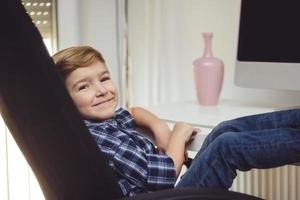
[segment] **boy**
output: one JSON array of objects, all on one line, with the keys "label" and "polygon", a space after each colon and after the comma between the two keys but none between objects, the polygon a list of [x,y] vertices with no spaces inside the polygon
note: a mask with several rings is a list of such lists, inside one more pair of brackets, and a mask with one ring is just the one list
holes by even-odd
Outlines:
[{"label": "boy", "polygon": [[[195,128],[186,123],[180,122],[175,124],[173,130],[169,129],[167,125],[153,114],[143,108],[135,107],[125,110],[121,108],[115,111],[118,101],[117,89],[112,81],[104,60],[101,54],[93,48],[86,46],[68,48],[59,52],[53,56],[54,61],[64,79],[66,87],[78,110],[84,119],[85,123],[101,150],[108,158],[110,166],[115,173],[124,196],[132,196],[139,193],[174,187],[175,181],[179,174],[184,161],[185,146],[196,132]],[[246,117],[221,123],[207,137],[201,149],[195,158],[192,164],[176,187],[186,187],[191,186],[229,188],[236,175],[236,169],[247,170],[254,168],[266,168],[275,167],[300,161],[300,109],[276,112]],[[150,129],[153,133],[158,151],[150,141],[141,135],[134,129],[138,126]]]}]

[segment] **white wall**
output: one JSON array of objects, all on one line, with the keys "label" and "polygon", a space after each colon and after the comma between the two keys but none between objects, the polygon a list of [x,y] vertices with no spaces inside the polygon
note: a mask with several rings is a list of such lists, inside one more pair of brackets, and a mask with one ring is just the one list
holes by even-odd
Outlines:
[{"label": "white wall", "polygon": [[[300,104],[300,92],[270,90],[243,88],[235,86],[234,81],[235,62],[236,58],[238,29],[240,6],[241,0],[166,0],[162,1],[134,0],[129,0],[130,4],[130,19],[129,23],[130,43],[130,51],[133,68],[139,74],[143,74],[143,68],[146,64],[149,44],[149,32],[145,34],[145,30],[150,31],[146,27],[156,19],[160,25],[160,29],[155,30],[150,34],[156,34],[161,39],[152,45],[162,49],[160,53],[160,60],[156,63],[165,63],[173,66],[172,69],[165,68],[172,74],[171,70],[182,70],[178,77],[174,76],[180,84],[166,76],[165,78],[169,80],[171,85],[168,90],[165,90],[171,100],[179,100],[196,99],[195,95],[194,86],[192,78],[192,64],[193,60],[201,56],[203,52],[203,40],[201,34],[203,32],[210,31],[214,33],[213,42],[213,51],[215,56],[220,58],[224,61],[225,67],[225,71],[223,87],[221,98],[254,102],[282,104]],[[142,101],[136,101],[139,105],[144,99],[138,95],[145,91],[145,85],[136,83],[144,81],[145,77],[140,77],[134,76],[133,93],[137,91],[134,97]],[[160,8],[157,14],[163,17],[159,22],[153,10]],[[172,92],[173,88],[180,90],[180,93]],[[165,66],[160,65],[161,69]]]},{"label": "white wall", "polygon": [[113,80],[119,85],[119,69],[118,65],[119,53],[118,45],[117,20],[116,16],[117,8],[117,1],[113,0],[62,0],[57,2],[58,38],[58,50],[77,45],[89,45],[100,51],[103,55],[107,63],[109,69],[112,75]]}]

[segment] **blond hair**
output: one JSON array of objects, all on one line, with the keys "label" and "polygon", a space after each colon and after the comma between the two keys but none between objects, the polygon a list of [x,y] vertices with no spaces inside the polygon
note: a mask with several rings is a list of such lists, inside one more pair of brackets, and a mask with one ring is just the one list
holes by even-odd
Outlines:
[{"label": "blond hair", "polygon": [[89,46],[75,46],[77,47],[73,47],[67,48],[58,52],[52,56],[53,59],[55,64],[63,78],[65,79],[70,73],[79,68],[86,67],[92,64],[96,61],[99,61],[105,64],[105,61],[103,57],[100,52],[93,48]]}]

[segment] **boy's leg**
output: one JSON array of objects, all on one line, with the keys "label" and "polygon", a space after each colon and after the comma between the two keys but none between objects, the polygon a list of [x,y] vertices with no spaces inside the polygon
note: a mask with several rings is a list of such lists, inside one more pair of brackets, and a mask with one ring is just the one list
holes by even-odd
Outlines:
[{"label": "boy's leg", "polygon": [[248,116],[222,122],[214,128],[211,132],[206,138],[199,152],[201,152],[207,148],[211,142],[212,142],[219,136],[224,133],[229,132],[235,132],[252,131],[268,129],[285,128],[285,127],[296,128],[300,128],[300,109],[295,109],[291,110],[278,111],[267,113]]},{"label": "boy's leg", "polygon": [[278,129],[270,129],[237,133],[238,132],[227,132],[218,137],[199,155],[195,158],[191,166],[183,176],[176,187],[182,187],[195,186],[202,187],[223,188],[227,189],[231,186],[233,181],[236,176],[236,169],[244,171],[254,168],[269,168],[281,166],[287,164],[291,164],[300,161],[300,129],[292,128],[280,128]]}]

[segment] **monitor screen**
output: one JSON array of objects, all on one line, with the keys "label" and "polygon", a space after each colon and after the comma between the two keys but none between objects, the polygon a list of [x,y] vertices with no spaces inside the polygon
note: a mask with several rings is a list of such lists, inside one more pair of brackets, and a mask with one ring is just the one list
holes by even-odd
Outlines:
[{"label": "monitor screen", "polygon": [[236,84],[245,87],[268,88],[275,89],[296,90],[300,90],[300,62],[300,30],[298,25],[300,17],[300,2],[291,0],[280,1],[268,0],[241,0],[241,8],[239,30],[236,70]]}]

